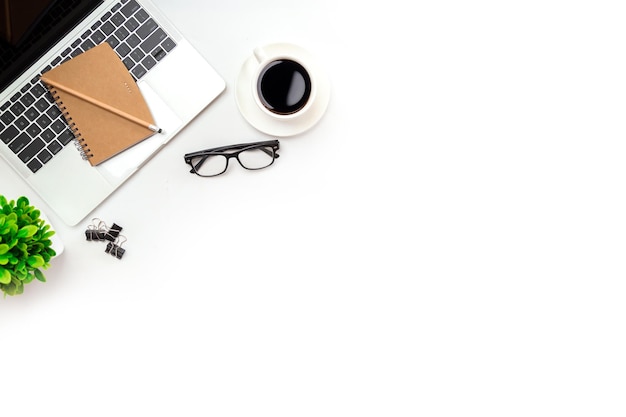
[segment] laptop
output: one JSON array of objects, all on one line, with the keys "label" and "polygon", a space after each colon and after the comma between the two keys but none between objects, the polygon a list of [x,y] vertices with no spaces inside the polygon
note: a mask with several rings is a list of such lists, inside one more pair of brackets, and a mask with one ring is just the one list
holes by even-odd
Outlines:
[{"label": "laptop", "polygon": [[[76,225],[140,168],[225,89],[225,82],[208,63],[149,0],[0,0],[3,5],[0,47],[0,155],[67,225]],[[120,57],[137,83],[162,133],[156,134],[95,167],[85,160],[76,146],[72,132],[52,97],[39,79],[40,74],[103,42],[108,42]]]}]

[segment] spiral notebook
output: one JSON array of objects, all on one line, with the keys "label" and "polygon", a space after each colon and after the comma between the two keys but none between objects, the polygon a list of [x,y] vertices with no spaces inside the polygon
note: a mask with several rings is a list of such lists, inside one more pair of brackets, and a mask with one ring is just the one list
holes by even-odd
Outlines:
[{"label": "spiral notebook", "polygon": [[83,157],[95,166],[151,136],[158,130],[144,97],[124,64],[108,43],[103,43],[69,60],[55,68],[42,74],[41,79],[49,89],[73,132]]}]

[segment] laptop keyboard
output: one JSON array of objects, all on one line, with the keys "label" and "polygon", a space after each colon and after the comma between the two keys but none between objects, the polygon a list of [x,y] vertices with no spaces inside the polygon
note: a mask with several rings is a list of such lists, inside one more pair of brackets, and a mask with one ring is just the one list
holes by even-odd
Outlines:
[{"label": "laptop keyboard", "polygon": [[[95,23],[58,56],[51,61],[49,65],[42,69],[42,73],[103,42],[108,42],[117,53],[135,80],[139,80],[157,65],[159,61],[175,48],[176,44],[142,7],[134,0],[120,0]],[[6,102],[0,104],[0,140],[34,173],[41,169],[47,163],[64,147],[73,141],[74,136],[46,87],[35,77]]]}]

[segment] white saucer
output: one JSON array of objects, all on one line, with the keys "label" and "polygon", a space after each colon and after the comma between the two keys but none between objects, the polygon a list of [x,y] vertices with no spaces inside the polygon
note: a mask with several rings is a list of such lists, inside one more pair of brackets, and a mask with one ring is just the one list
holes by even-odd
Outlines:
[{"label": "white saucer", "polygon": [[[303,132],[311,128],[318,122],[325,112],[330,98],[330,83],[326,74],[314,58],[304,49],[296,45],[285,43],[276,43],[258,48],[255,52],[244,64],[236,81],[235,90],[236,100],[240,111],[246,120],[256,129],[269,135],[281,137],[292,136]],[[284,59],[291,59],[297,61],[307,68],[311,79],[312,91],[309,101],[303,109],[294,114],[288,115],[274,115],[263,108],[255,99],[256,79],[260,69],[259,55],[258,50],[262,50],[263,55],[271,60]]]}]

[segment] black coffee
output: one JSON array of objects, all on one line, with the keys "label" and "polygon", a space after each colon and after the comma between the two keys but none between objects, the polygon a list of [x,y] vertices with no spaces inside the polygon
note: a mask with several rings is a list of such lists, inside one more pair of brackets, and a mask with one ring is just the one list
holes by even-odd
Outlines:
[{"label": "black coffee", "polygon": [[267,65],[260,74],[257,85],[258,95],[263,105],[269,110],[275,113],[283,115],[292,114],[302,109],[309,99],[311,92],[311,81],[308,73],[303,66],[296,62],[291,60],[284,59],[274,61]]}]

